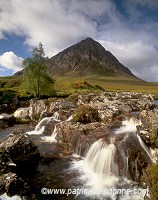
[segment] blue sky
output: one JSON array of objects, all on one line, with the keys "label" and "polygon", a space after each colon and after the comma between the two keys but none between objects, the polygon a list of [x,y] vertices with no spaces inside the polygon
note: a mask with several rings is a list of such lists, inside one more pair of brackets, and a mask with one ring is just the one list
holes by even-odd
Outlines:
[{"label": "blue sky", "polygon": [[26,57],[31,56],[31,52],[33,48],[38,46],[39,42],[42,42],[47,56],[50,57],[67,47],[87,37],[91,37],[101,43],[105,48],[107,50],[111,51],[118,59],[122,63],[132,71],[137,76],[148,81],[158,81],[158,1],[156,0],[73,0],[33,0],[29,1],[25,0],[0,0],[0,76],[5,76],[10,75],[22,69],[22,62]]}]

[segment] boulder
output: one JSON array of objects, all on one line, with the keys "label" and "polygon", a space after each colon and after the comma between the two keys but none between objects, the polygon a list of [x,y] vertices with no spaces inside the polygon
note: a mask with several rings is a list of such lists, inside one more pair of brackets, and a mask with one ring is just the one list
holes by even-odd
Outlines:
[{"label": "boulder", "polygon": [[32,121],[38,121],[38,120],[43,113],[46,112],[47,108],[46,104],[46,100],[39,100],[31,99],[30,102],[29,113],[29,117],[30,117]]},{"label": "boulder", "polygon": [[142,144],[142,143],[136,134],[137,133],[130,132],[126,132],[128,133],[123,133],[114,135],[113,137],[115,142],[113,143],[116,145],[117,149],[115,160],[118,165],[119,169],[119,173],[124,177],[126,177],[134,181],[139,181],[142,174],[142,170],[146,168],[148,164],[149,164],[152,162],[151,158],[147,152],[144,148]]},{"label": "boulder", "polygon": [[39,152],[37,148],[30,139],[29,136],[27,136],[22,133],[17,133],[9,136],[4,142],[0,144],[0,149],[1,149],[5,152],[9,159],[11,159],[13,163],[15,163],[19,168],[25,167],[25,170],[28,166],[29,167],[33,168],[38,162],[40,160],[40,156]]},{"label": "boulder", "polygon": [[139,134],[145,143],[149,144],[147,145],[153,148],[158,148],[158,111],[156,110],[144,110],[139,114],[139,118],[140,118],[142,122],[142,126],[138,127]]},{"label": "boulder", "polygon": [[58,123],[56,126],[56,130],[57,134],[56,139],[64,148],[66,152],[72,153],[76,153],[80,155],[85,156],[91,144],[98,139],[104,136],[105,138],[109,133],[109,131],[104,123],[100,123],[98,122],[86,124],[79,123],[65,122],[61,122],[63,123]]},{"label": "boulder", "polygon": [[22,178],[18,177],[16,173],[8,172],[10,173],[4,174],[0,177],[0,192],[2,195],[5,191],[8,197],[11,197],[15,195],[15,194],[22,195],[26,194],[29,190],[29,186],[27,184]]},{"label": "boulder", "polygon": [[1,175],[0,180],[0,194],[1,196],[4,192],[5,194],[5,187],[4,176],[2,177]]},{"label": "boulder", "polygon": [[31,118],[30,120],[29,111],[29,107],[25,108],[20,108],[16,110],[13,114],[16,119],[16,122],[22,123],[26,123],[30,122]]},{"label": "boulder", "polygon": [[0,130],[4,129],[10,126],[13,126],[15,123],[15,117],[13,115],[5,113],[2,113],[0,116]]},{"label": "boulder", "polygon": [[65,120],[71,115],[73,111],[76,107],[76,105],[72,103],[65,99],[64,99],[48,98],[50,99],[40,100],[33,100],[35,99],[30,100],[29,115],[32,121],[37,121],[42,119],[42,118],[51,116],[56,112],[58,112],[61,120]]}]

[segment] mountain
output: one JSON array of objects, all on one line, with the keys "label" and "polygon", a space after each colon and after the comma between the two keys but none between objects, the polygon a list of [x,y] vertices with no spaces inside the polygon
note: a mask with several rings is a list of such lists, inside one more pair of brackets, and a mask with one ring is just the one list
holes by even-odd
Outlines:
[{"label": "mountain", "polygon": [[136,78],[129,69],[120,63],[112,53],[106,50],[105,49],[100,43],[88,37],[80,42],[69,47],[64,50],[51,58],[49,64],[48,68],[48,72],[52,75],[61,76],[61,77],[70,76],[74,76],[81,77],[86,76],[90,74],[95,74],[105,76],[129,76],[134,78],[135,77]]}]

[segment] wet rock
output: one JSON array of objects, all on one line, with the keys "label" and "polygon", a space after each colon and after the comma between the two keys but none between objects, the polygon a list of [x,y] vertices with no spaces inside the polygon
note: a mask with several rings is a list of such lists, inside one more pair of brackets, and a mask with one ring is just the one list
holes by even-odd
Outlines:
[{"label": "wet rock", "polygon": [[25,167],[24,169],[26,169],[28,167],[32,167],[36,165],[40,159],[40,155],[38,150],[37,148],[30,139],[29,137],[21,133],[16,133],[18,134],[11,135],[2,143],[0,145],[0,150],[1,148],[12,161],[14,163],[20,168]]},{"label": "wet rock", "polygon": [[44,131],[44,135],[49,136],[51,136],[57,123],[60,123],[56,121],[52,121],[48,122],[48,123],[45,127]]},{"label": "wet rock", "polygon": [[115,140],[115,144],[117,148],[116,159],[115,157],[116,162],[118,165],[120,173],[121,174],[129,179],[131,179],[134,181],[139,181],[140,178],[142,174],[142,170],[146,168],[148,164],[152,162],[151,159],[148,154],[140,143],[140,142],[136,134],[131,132],[132,133],[123,133],[114,135]]},{"label": "wet rock", "polygon": [[29,187],[25,181],[21,178],[17,176],[17,174],[10,172],[6,174],[3,174],[0,178],[0,182],[1,186],[0,188],[0,192],[2,195],[5,191],[9,197],[11,197],[15,195],[16,194],[23,194],[23,195],[27,193],[29,189]]},{"label": "wet rock", "polygon": [[0,120],[0,131],[8,127],[8,125],[4,120]]},{"label": "wet rock", "polygon": [[42,138],[37,135],[31,135],[30,137],[33,142],[37,147],[38,150],[40,154],[40,159],[41,157],[42,162],[46,162],[47,163],[51,162],[55,159],[57,159],[61,157],[61,156],[64,152],[64,148],[59,144],[55,142],[52,142],[51,140],[51,136],[43,136]]},{"label": "wet rock", "polygon": [[4,177],[1,176],[0,179],[0,194],[1,196],[4,192],[5,194],[5,186]]},{"label": "wet rock", "polygon": [[64,99],[60,99],[54,102],[51,102],[48,108],[48,112],[50,113],[55,112],[57,111],[59,114],[61,120],[63,121],[67,120],[70,115],[72,115],[72,114],[74,110],[77,106],[73,103],[68,101],[69,100]]},{"label": "wet rock", "polygon": [[60,110],[68,110],[76,108],[76,105],[74,103],[67,101],[69,100],[64,99],[60,99],[54,102],[51,102],[49,106],[49,112],[54,112]]},{"label": "wet rock", "polygon": [[57,135],[56,139],[65,149],[65,151],[73,153],[77,153],[82,156],[86,154],[91,144],[98,139],[109,134],[107,127],[105,124],[97,122],[88,124],[75,123],[69,122],[63,122],[56,125],[56,129]]},{"label": "wet rock", "polygon": [[139,134],[144,142],[149,146],[153,148],[158,148],[158,112],[156,111],[150,110],[152,111],[147,110],[143,110],[139,115],[140,120],[141,118],[142,124],[138,129],[139,133]]},{"label": "wet rock", "polygon": [[75,107],[76,109],[76,105],[71,102],[68,101],[64,99],[48,98],[50,99],[40,100],[30,100],[29,115],[32,121],[37,121],[42,119],[42,118],[51,116],[56,112],[58,112],[60,115],[60,119],[62,120],[66,120],[72,113],[74,109]]},{"label": "wet rock", "polygon": [[46,112],[47,108],[46,104],[46,100],[39,100],[31,99],[30,102],[29,113],[29,117],[30,117],[32,121],[38,121],[38,120],[43,113]]},{"label": "wet rock", "polygon": [[15,117],[12,115],[5,113],[4,113],[0,115],[0,130],[2,130],[6,128],[14,125],[15,123]]},{"label": "wet rock", "polygon": [[16,122],[21,123],[27,123],[31,121],[29,114],[29,107],[27,108],[20,108],[16,110],[13,114],[16,119]]}]

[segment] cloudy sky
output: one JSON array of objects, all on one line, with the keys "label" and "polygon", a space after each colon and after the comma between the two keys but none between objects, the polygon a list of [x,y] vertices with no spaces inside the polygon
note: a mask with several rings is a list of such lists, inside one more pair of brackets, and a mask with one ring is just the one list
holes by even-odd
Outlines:
[{"label": "cloudy sky", "polygon": [[149,81],[158,81],[158,1],[156,0],[0,0],[0,76],[4,76],[11,75],[22,68],[22,61],[27,57],[31,56],[31,52],[33,48],[38,46],[39,42],[42,42],[47,56],[50,57],[75,43],[87,37],[91,37],[101,43],[105,48],[107,50],[111,51],[118,59],[122,63],[131,70],[134,74],[143,79]]}]

